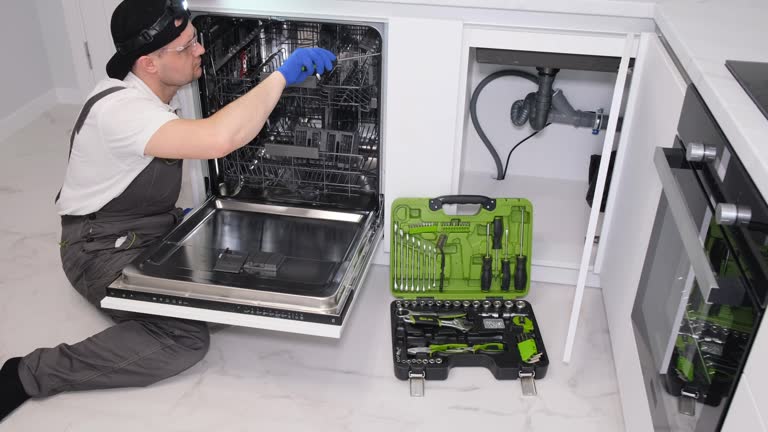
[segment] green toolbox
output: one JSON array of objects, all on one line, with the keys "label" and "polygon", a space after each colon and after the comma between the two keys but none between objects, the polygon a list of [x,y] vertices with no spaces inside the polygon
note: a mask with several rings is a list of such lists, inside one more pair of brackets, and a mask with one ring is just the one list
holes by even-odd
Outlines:
[{"label": "green toolbox", "polygon": [[[522,299],[530,290],[533,208],[529,200],[522,198],[492,198],[474,195],[456,195],[433,198],[398,198],[391,206],[390,265],[390,290],[397,299],[390,305],[395,376],[403,380],[411,380],[411,396],[423,396],[425,380],[445,380],[451,367],[479,366],[488,368],[497,380],[521,379],[524,395],[536,395],[534,380],[545,377],[548,361],[541,334],[530,303]],[[460,211],[449,214],[444,207],[450,205],[462,210],[471,207],[471,215]]]}]

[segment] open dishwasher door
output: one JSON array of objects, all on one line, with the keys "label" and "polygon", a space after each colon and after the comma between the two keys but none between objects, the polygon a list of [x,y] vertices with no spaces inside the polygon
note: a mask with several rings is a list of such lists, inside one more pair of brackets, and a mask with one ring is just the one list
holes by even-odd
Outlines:
[{"label": "open dishwasher door", "polygon": [[208,199],[159,242],[142,253],[109,288],[101,306],[106,308],[338,338],[361,287],[373,254],[382,234],[383,197],[380,193],[380,112],[382,36],[371,26],[207,15],[198,15],[192,20],[207,51],[203,58],[203,74],[197,84],[202,116],[207,118],[272,74],[297,47],[320,46],[337,54],[336,68],[319,79],[313,76],[301,84],[286,89],[263,129],[251,143],[223,158],[209,161],[206,180]]}]

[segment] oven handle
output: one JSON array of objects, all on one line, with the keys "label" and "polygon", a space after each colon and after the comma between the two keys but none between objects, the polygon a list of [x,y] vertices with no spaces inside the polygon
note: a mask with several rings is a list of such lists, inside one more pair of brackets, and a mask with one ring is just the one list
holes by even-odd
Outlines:
[{"label": "oven handle", "polygon": [[673,219],[681,237],[685,250],[690,260],[703,297],[707,303],[711,303],[710,299],[713,290],[719,289],[714,273],[700,241],[696,225],[679,186],[673,175],[663,147],[656,147],[654,155],[654,161],[662,186],[662,190],[666,196]]}]

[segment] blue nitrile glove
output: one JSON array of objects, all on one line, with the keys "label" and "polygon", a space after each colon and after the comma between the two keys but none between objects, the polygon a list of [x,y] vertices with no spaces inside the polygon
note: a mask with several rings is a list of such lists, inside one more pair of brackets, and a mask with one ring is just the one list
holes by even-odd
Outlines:
[{"label": "blue nitrile glove", "polygon": [[288,86],[302,82],[311,75],[320,74],[333,69],[332,62],[337,59],[334,54],[327,50],[320,48],[298,48],[285,60],[283,64],[278,70],[285,78]]}]

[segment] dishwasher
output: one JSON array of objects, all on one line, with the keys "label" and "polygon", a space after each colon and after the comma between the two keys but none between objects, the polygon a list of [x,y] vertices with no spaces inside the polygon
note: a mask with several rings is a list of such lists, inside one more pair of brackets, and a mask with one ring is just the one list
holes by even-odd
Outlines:
[{"label": "dishwasher", "polygon": [[361,289],[374,252],[383,232],[383,196],[381,192],[381,117],[382,35],[374,25],[319,22],[209,14],[192,14],[199,40],[205,48],[202,77],[193,85],[201,117],[208,117],[251,89],[276,70],[295,49],[302,47],[323,47],[338,56],[333,71],[286,88],[262,130],[253,141],[225,157],[207,161],[201,182],[205,182],[206,198],[186,219],[129,265],[110,286],[101,305],[106,308],[334,338],[341,337],[344,324]]}]

